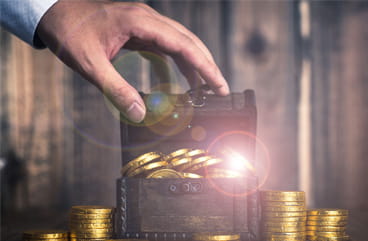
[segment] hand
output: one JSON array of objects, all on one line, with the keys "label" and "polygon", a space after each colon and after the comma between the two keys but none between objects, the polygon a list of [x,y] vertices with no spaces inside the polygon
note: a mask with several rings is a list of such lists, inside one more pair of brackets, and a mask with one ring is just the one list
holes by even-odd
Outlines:
[{"label": "hand", "polygon": [[171,56],[191,86],[203,79],[217,95],[227,95],[229,91],[227,84],[209,51],[201,40],[179,23],[160,14],[145,4],[139,3],[129,3],[105,1],[75,0],[60,0],[46,12],[39,24],[37,32],[41,40],[67,65],[79,73],[106,94],[116,107],[132,121],[139,122],[143,120],[146,109],[143,101],[136,90],[126,82],[122,76],[116,71],[110,61],[118,52],[122,48],[137,50],[151,50],[158,53]]}]

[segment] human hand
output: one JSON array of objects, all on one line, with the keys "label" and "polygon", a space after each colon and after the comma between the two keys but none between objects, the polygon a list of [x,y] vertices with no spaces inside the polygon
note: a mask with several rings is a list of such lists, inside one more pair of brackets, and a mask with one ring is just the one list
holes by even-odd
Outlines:
[{"label": "human hand", "polygon": [[203,79],[217,95],[226,95],[230,92],[228,86],[219,69],[215,63],[211,54],[202,41],[182,25],[162,15],[143,3],[79,0],[60,0],[49,9],[40,21],[37,32],[41,40],[67,65],[79,73],[107,95],[107,96],[122,113],[132,121],[139,122],[143,120],[146,109],[143,101],[136,90],[116,71],[110,61],[122,47],[133,50],[148,50],[171,56],[192,87]]}]

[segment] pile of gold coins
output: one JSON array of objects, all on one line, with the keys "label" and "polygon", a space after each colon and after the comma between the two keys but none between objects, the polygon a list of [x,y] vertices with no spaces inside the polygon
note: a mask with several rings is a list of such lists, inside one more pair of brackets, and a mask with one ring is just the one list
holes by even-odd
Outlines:
[{"label": "pile of gold coins", "polygon": [[306,241],[306,214],[305,193],[297,191],[277,191],[265,190],[260,192],[262,213],[261,228],[262,241]]},{"label": "pile of gold coins", "polygon": [[194,233],[192,239],[194,241],[240,241],[240,234],[233,234],[215,233]]},{"label": "pile of gold coins", "polygon": [[205,150],[197,149],[190,149],[186,148],[177,150],[167,155],[157,152],[151,152],[143,154],[124,165],[121,171],[122,176],[129,177],[158,178],[201,178],[205,175],[208,177],[242,177],[241,173],[223,168],[219,168],[223,161],[223,160],[208,154]]},{"label": "pile of gold coins", "polygon": [[340,209],[311,209],[313,210],[308,210],[307,215],[307,236],[308,240],[315,241],[315,240],[320,241],[346,241],[350,240],[349,236],[346,233],[346,228],[348,217],[348,210]]},{"label": "pile of gold coins", "polygon": [[45,230],[41,231],[27,231],[23,233],[23,241],[67,241],[69,240],[69,236],[68,232],[64,231],[56,230]]},{"label": "pile of gold coins", "polygon": [[114,209],[109,207],[99,206],[73,206],[71,210],[70,217],[70,241],[97,241],[112,238],[113,234],[113,225]]}]

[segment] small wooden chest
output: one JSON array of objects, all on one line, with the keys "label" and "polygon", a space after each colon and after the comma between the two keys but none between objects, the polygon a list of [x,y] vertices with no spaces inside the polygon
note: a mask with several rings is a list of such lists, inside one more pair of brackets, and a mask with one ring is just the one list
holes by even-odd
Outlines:
[{"label": "small wooden chest", "polygon": [[[213,179],[201,178],[167,179],[121,178],[117,181],[117,234],[119,238],[144,238],[152,240],[190,240],[193,233],[204,232],[214,232],[241,233],[241,239],[245,241],[255,241],[259,236],[258,181],[256,176],[248,175],[243,178],[219,178]],[[159,122],[146,125],[133,125],[122,121],[121,132],[123,165],[139,155],[151,151],[160,151],[166,154],[181,148],[196,148],[207,149],[214,140],[225,133],[250,133],[233,139],[228,139],[233,148],[240,150],[254,165],[255,139],[251,137],[256,134],[256,109],[254,91],[247,90],[242,93],[234,93],[226,97],[221,97],[210,95],[193,96],[189,95],[158,96],[159,101],[168,101],[172,106],[169,118],[176,119],[163,125]],[[193,129],[198,127],[203,128],[199,139],[193,133]],[[156,101],[153,96],[143,95],[148,107],[151,103],[147,101]]]}]

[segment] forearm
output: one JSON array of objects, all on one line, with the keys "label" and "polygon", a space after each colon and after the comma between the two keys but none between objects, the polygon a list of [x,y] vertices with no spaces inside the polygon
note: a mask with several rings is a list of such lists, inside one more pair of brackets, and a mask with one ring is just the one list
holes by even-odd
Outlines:
[{"label": "forearm", "polygon": [[36,34],[36,30],[39,22],[42,17],[45,13],[57,0],[0,0],[0,19],[1,25],[9,31],[16,35],[21,39],[33,46],[37,48],[45,47],[39,39]]}]

